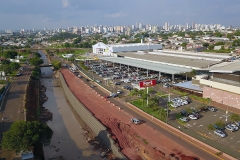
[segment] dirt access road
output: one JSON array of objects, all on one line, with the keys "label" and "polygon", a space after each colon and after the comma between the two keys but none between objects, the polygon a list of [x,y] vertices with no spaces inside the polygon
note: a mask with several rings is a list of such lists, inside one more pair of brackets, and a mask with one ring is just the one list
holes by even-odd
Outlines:
[{"label": "dirt access road", "polygon": [[[9,91],[6,96],[2,107],[1,109],[0,120],[1,118],[0,127],[0,132],[2,133],[7,131],[10,127],[13,122],[20,120],[24,120],[25,115],[24,117],[23,105],[23,101],[25,93],[25,88],[28,82],[30,70],[31,70],[31,66],[24,65],[24,69],[22,75],[18,77],[15,77],[9,90]],[[13,159],[13,152],[5,151],[4,152],[1,148],[0,151],[0,158]],[[0,137],[0,140],[2,140],[2,137]]]}]

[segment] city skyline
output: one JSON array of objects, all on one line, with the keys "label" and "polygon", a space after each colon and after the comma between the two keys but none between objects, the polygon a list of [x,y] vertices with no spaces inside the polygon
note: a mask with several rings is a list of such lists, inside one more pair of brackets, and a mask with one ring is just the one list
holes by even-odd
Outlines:
[{"label": "city skyline", "polygon": [[158,24],[162,26],[167,22],[173,25],[191,23],[193,22],[197,24],[221,24],[227,26],[240,26],[238,19],[240,3],[238,0],[233,0],[229,1],[225,0],[211,1],[204,0],[197,2],[189,0],[172,1],[158,0],[141,1],[133,0],[129,1],[123,0],[117,0],[113,2],[110,0],[104,0],[97,2],[93,0],[85,1],[70,0],[34,1],[28,0],[22,1],[10,0],[1,2],[0,11],[0,29],[3,30],[10,29],[15,30],[23,28],[29,29],[34,28],[38,29],[45,28],[52,29],[60,27],[65,28],[69,26],[85,26],[104,25],[108,26],[113,25],[131,25],[137,22],[144,24]]}]

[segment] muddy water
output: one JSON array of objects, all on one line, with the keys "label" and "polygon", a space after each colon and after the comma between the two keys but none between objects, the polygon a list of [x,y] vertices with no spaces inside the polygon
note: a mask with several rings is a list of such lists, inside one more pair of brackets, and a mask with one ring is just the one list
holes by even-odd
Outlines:
[{"label": "muddy water", "polygon": [[[53,131],[53,136],[51,142],[51,146],[44,147],[44,153],[45,159],[59,159],[59,157],[69,160],[75,160],[79,159],[84,160],[96,160],[101,159],[100,152],[93,150],[93,146],[86,142],[84,135],[84,131],[77,120],[69,106],[65,98],[64,93],[61,87],[53,87],[54,83],[54,78],[43,78],[41,81],[42,85],[45,85],[47,89],[46,94],[49,100],[42,105],[54,114],[52,120],[47,123]],[[52,72],[51,67],[43,67],[41,69],[43,77],[45,75],[46,77],[51,76]]]}]

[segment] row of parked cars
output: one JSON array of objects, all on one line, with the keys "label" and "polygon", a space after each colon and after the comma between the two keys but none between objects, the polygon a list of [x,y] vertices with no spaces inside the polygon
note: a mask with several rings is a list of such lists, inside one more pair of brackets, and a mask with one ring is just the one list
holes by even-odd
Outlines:
[{"label": "row of parked cars", "polygon": [[214,130],[214,134],[223,138],[227,136],[227,135],[224,131],[225,129],[231,132],[234,132],[239,130],[240,125],[240,121],[238,122],[237,122],[226,124],[226,126],[224,127],[220,127],[215,124],[213,124],[213,127],[217,130]]},{"label": "row of parked cars", "polygon": [[[158,79],[159,75],[157,72],[152,71],[148,71],[148,74],[147,71],[142,69],[138,69],[134,67],[128,67],[123,65],[120,67],[107,66],[105,63],[101,63],[99,64],[94,64],[90,65],[91,70],[95,73],[101,77],[107,77],[111,79],[122,79],[121,81],[125,82],[123,83],[128,83],[141,81],[149,79]],[[170,82],[172,81],[170,77],[164,76],[166,77],[161,77],[161,79],[156,81],[158,82],[156,83],[163,83],[165,87],[170,87]],[[180,78],[175,78],[176,81],[180,80],[178,79]]]},{"label": "row of parked cars", "polygon": [[196,120],[202,117],[203,116],[199,113],[201,112],[205,112],[210,111],[215,112],[218,110],[215,107],[211,106],[204,106],[198,109],[194,108],[190,108],[191,110],[191,112],[184,110],[181,111],[180,114],[182,117],[180,118],[179,119],[184,122],[187,122],[191,120]]},{"label": "row of parked cars", "polygon": [[187,105],[190,101],[190,99],[186,96],[182,96],[184,97],[177,97],[173,99],[171,99],[171,103],[172,102],[170,105],[175,108],[185,105]]}]

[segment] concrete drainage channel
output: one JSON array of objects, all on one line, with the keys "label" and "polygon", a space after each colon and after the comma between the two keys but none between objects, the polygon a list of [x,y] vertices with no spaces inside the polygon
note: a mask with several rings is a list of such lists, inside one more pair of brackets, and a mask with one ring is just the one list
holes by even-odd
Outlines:
[{"label": "concrete drainage channel", "polygon": [[84,121],[101,140],[106,146],[110,148],[114,155],[119,158],[124,160],[127,159],[120,151],[120,148],[115,145],[115,141],[111,138],[111,135],[107,132],[107,128],[100,122],[96,119],[92,113],[78,100],[68,87],[62,74],[61,72],[59,76],[59,77],[64,91],[66,96],[71,104],[75,110]]}]

